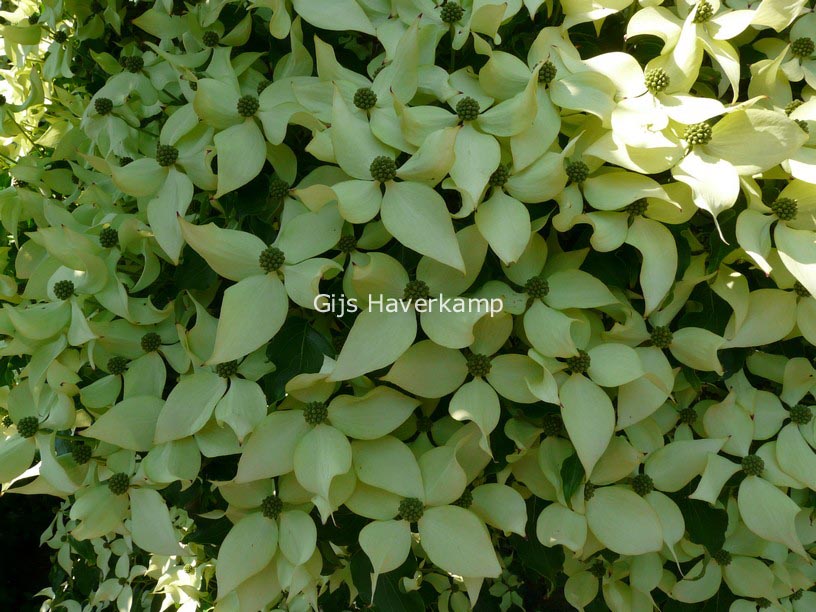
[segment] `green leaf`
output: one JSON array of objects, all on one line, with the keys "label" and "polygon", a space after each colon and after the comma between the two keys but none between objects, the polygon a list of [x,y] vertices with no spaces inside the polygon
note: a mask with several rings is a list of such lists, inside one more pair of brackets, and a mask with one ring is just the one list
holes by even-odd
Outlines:
[{"label": "green leaf", "polygon": [[578,489],[585,477],[584,469],[577,454],[573,452],[563,463],[561,467],[560,473],[562,484],[562,489],[564,494],[564,498],[568,503],[574,494]]},{"label": "green leaf", "polygon": [[285,321],[288,309],[288,300],[283,283],[274,273],[245,278],[225,291],[212,354],[207,361],[208,365],[239,359],[251,353],[273,338]]},{"label": "green leaf", "polygon": [[219,424],[227,423],[235,433],[239,441],[243,442],[244,438],[263,420],[267,412],[267,402],[264,394],[257,382],[231,377],[228,391],[217,404],[214,412],[216,420]]},{"label": "green leaf", "polygon": [[314,522],[310,516],[301,510],[287,510],[280,515],[279,530],[279,548],[288,561],[296,566],[306,563],[315,551],[317,539],[317,532]]},{"label": "green leaf", "polygon": [[421,472],[416,458],[407,445],[392,436],[386,436],[376,440],[366,441],[356,441],[352,444],[355,473],[361,482],[404,497],[424,498],[424,490]]},{"label": "green leaf", "polygon": [[392,432],[405,422],[419,404],[418,400],[402,394],[388,387],[379,386],[362,396],[341,395],[334,398],[328,408],[330,423],[351,438],[370,440],[379,438]]},{"label": "green leaf", "polygon": [[244,581],[263,570],[272,559],[277,549],[278,535],[277,523],[264,517],[259,511],[246,516],[233,526],[220,548],[216,565],[216,576],[218,587],[218,600],[222,599],[238,587]]},{"label": "green leaf", "polygon": [[426,509],[418,524],[422,545],[431,562],[448,572],[467,577],[498,577],[502,572],[488,532],[483,523],[472,512],[457,506],[441,506]]},{"label": "green leaf", "polygon": [[370,559],[373,568],[372,579],[372,591],[376,593],[376,582],[379,575],[399,568],[405,561],[410,553],[412,540],[409,526],[406,521],[398,520],[390,521],[375,521],[367,525],[360,531],[359,540],[362,549]]},{"label": "green leaf", "polygon": [[309,430],[301,410],[283,410],[271,413],[259,424],[245,445],[239,461],[235,481],[241,483],[279,476],[292,471],[294,464],[294,453],[298,443]]},{"label": "green leaf", "polygon": [[218,198],[248,183],[260,173],[266,160],[266,141],[260,128],[252,118],[248,118],[244,122],[217,133],[214,138],[216,150],[218,155],[218,187],[214,197]]},{"label": "green leaf", "polygon": [[339,355],[334,369],[327,380],[334,381],[348,380],[389,365],[398,359],[411,345],[415,339],[417,326],[416,315],[413,311],[392,313],[376,308],[359,314]]},{"label": "green leaf", "polygon": [[597,489],[586,505],[586,514],[588,525],[594,535],[601,543],[612,551],[624,555],[640,555],[661,550],[663,546],[662,528],[657,514],[645,500],[632,490],[621,486],[608,486]]},{"label": "green leaf", "polygon": [[179,546],[177,536],[173,529],[170,514],[164,501],[159,493],[153,490],[144,488],[132,488],[129,492],[131,507],[131,533],[135,544],[146,551],[161,555],[179,555],[184,553],[183,549]]},{"label": "green leaf", "polygon": [[376,34],[374,28],[366,15],[355,0],[338,0],[327,5],[319,0],[293,0],[293,7],[296,13],[306,21],[315,26],[322,29],[339,31],[348,30],[358,31],[372,35]]},{"label": "green leaf", "polygon": [[594,383],[580,374],[573,374],[561,385],[560,396],[563,407],[562,414],[564,424],[578,456],[586,472],[591,474],[595,464],[605,451],[613,435],[615,428],[615,412],[611,401],[604,391]]},{"label": "green leaf", "polygon": [[166,402],[159,398],[148,396],[138,396],[128,398],[116,404],[103,414],[89,427],[82,431],[82,435],[104,441],[126,449],[145,452],[152,449],[158,418]]},{"label": "green leaf", "polygon": [[758,476],[747,476],[739,486],[738,505],[741,517],[748,528],[764,540],[783,544],[796,553],[808,560],[809,556],[804,549],[796,528],[796,517],[802,509],[781,490]]},{"label": "green leaf", "polygon": [[325,500],[329,500],[329,489],[334,478],[349,471],[352,464],[352,453],[350,445],[344,434],[330,426],[322,424],[317,426],[306,434],[295,448],[294,459],[294,471],[298,481],[307,491],[319,495]]},{"label": "green leaf", "polygon": [[431,188],[424,184],[409,182],[389,183],[382,204],[382,220],[387,230],[404,245],[420,253],[465,273],[465,267],[449,213],[443,198]]},{"label": "green leaf", "polygon": [[728,523],[728,516],[725,510],[716,508],[705,502],[686,498],[678,500],[678,505],[683,515],[691,542],[705,546],[711,553],[720,550],[725,542],[725,534]]},{"label": "green leaf", "polygon": [[186,213],[193,196],[193,184],[187,175],[175,169],[171,168],[164,183],[159,190],[155,198],[150,201],[147,206],[147,217],[156,239],[159,245],[175,264],[178,260],[184,242],[178,222],[177,217]]},{"label": "green leaf", "polygon": [[201,370],[181,379],[170,393],[159,414],[153,444],[159,444],[193,435],[203,427],[210,418],[216,405],[227,389],[227,381],[213,373],[205,370]]},{"label": "green leaf", "polygon": [[332,357],[335,353],[334,349],[324,336],[317,331],[308,320],[295,316],[290,316],[269,343],[266,349],[266,356],[275,365],[274,380],[275,395],[281,397],[286,384],[291,378],[298,374],[319,372],[326,356]]},{"label": "green leaf", "polygon": [[458,389],[467,375],[466,359],[460,351],[440,346],[429,340],[424,340],[414,344],[400,356],[382,380],[392,383],[418,396],[430,398],[444,397]]},{"label": "green leaf", "polygon": [[234,281],[239,281],[251,276],[264,274],[259,262],[260,253],[267,247],[262,240],[250,233],[234,230],[220,228],[213,223],[202,225],[194,225],[179,217],[182,235],[189,246],[204,259],[211,268],[219,275]]}]

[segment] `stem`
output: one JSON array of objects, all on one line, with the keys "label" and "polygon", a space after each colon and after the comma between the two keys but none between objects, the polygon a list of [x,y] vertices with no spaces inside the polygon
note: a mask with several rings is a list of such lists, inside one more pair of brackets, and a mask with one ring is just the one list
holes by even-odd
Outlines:
[{"label": "stem", "polygon": [[11,120],[18,128],[25,138],[30,142],[33,147],[41,152],[44,152],[44,148],[36,143],[27,132],[20,123],[18,123],[12,113],[8,113],[8,116]]}]

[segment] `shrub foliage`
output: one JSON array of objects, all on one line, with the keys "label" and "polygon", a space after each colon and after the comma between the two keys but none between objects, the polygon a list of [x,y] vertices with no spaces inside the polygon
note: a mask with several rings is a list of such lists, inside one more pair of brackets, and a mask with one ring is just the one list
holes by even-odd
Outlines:
[{"label": "shrub foliage", "polygon": [[337,610],[370,606],[383,610],[545,609],[558,599],[586,610],[813,610],[816,462],[813,404],[816,397],[816,16],[806,0],[709,1],[553,0],[155,0],[4,0],[0,9],[0,165],[2,343],[0,477],[5,495],[50,495],[61,501],[43,540],[56,560],[41,592],[45,607],[70,610]]}]

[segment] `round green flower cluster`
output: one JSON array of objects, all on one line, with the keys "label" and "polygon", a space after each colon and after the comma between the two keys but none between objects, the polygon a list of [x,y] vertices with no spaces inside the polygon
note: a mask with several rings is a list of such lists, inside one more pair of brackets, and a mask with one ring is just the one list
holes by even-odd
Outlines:
[{"label": "round green flower cluster", "polygon": [[362,110],[369,110],[375,107],[377,100],[377,95],[371,88],[366,87],[357,89],[353,97],[353,102],[356,107]]},{"label": "round green flower cluster", "polygon": [[665,349],[669,347],[673,340],[673,334],[667,326],[658,326],[653,329],[650,335],[650,339],[653,345],[658,348]]},{"label": "round green flower cluster", "polygon": [[428,299],[430,294],[430,289],[426,282],[416,279],[408,282],[405,287],[403,293],[403,300],[411,300]]},{"label": "round green flower cluster", "polygon": [[37,417],[31,416],[23,417],[18,420],[16,424],[18,433],[22,438],[30,438],[36,435],[39,430],[39,421]]},{"label": "round green flower cluster", "polygon": [[269,197],[274,201],[278,201],[283,199],[289,194],[290,186],[287,182],[279,178],[273,178],[269,184]]},{"label": "round green flower cluster", "polygon": [[285,255],[281,250],[273,246],[269,246],[259,255],[259,264],[262,270],[267,273],[273,272],[278,270],[285,264]]},{"label": "round green flower cluster", "polygon": [[111,99],[104,97],[100,97],[94,100],[94,108],[96,112],[100,115],[107,115],[111,113],[113,108],[113,103]]},{"label": "round green flower cluster", "polygon": [[768,206],[776,216],[779,219],[783,221],[789,221],[794,219],[798,213],[798,206],[796,200],[789,198],[779,198]]},{"label": "round green flower cluster", "polygon": [[133,73],[137,73],[141,71],[144,67],[144,59],[140,56],[125,56],[120,59],[120,62],[125,69],[129,72]]},{"label": "round green flower cluster", "polygon": [[798,425],[807,425],[813,418],[812,407],[802,404],[798,404],[789,409],[789,415],[791,422]]},{"label": "round green flower cluster", "polygon": [[475,378],[487,376],[490,372],[492,367],[491,360],[489,356],[482,354],[473,353],[467,357],[467,368],[470,375]]},{"label": "round green flower cluster", "polygon": [[584,486],[584,500],[589,501],[594,496],[597,486],[590,482],[586,482]]},{"label": "round green flower cluster", "polygon": [[764,470],[765,466],[764,460],[756,455],[751,454],[744,456],[741,462],[742,469],[745,474],[749,476],[760,476]]},{"label": "round green flower cluster", "polygon": [[707,22],[714,16],[714,7],[706,0],[701,0],[697,4],[695,14],[693,18],[693,22],[698,24]]},{"label": "round green flower cluster", "polygon": [[549,285],[547,280],[541,276],[536,275],[528,279],[524,286],[524,291],[530,298],[539,299],[546,297],[549,293]]},{"label": "round green flower cluster", "polygon": [[707,122],[703,122],[687,126],[683,138],[691,145],[704,145],[709,143],[712,138],[712,128]]},{"label": "round green flower cluster", "polygon": [[566,360],[568,370],[574,374],[582,374],[588,371],[591,364],[591,359],[589,355],[586,351],[579,349],[578,351],[578,355],[570,357]]},{"label": "round green flower cluster", "polygon": [[260,81],[257,86],[256,89],[256,93],[259,95],[268,87],[272,84],[272,81],[264,79],[264,80]]},{"label": "round green flower cluster", "polygon": [[161,336],[155,332],[148,332],[142,336],[140,343],[142,350],[146,353],[156,352],[160,347],[162,343]]},{"label": "round green flower cluster", "polygon": [[108,372],[112,375],[122,375],[126,371],[129,362],[127,358],[120,356],[114,356],[108,360],[107,365]]},{"label": "round green flower cluster", "polygon": [[463,494],[452,504],[466,509],[470,508],[473,503],[473,496],[471,491],[466,489]]},{"label": "round green flower cluster", "polygon": [[71,454],[72,458],[77,465],[83,465],[89,462],[92,457],[93,451],[91,446],[83,442],[77,442],[71,445]]},{"label": "round green flower cluster", "polygon": [[661,68],[655,68],[647,71],[644,76],[645,80],[645,85],[651,94],[656,94],[665,90],[669,87],[670,81],[668,74]]},{"label": "round green flower cluster", "polygon": [[276,495],[271,495],[266,497],[265,497],[261,503],[261,509],[263,516],[269,519],[274,520],[278,519],[283,509],[283,501]]},{"label": "round green flower cluster", "polygon": [[202,39],[202,43],[207,47],[211,48],[217,46],[220,40],[220,35],[216,32],[211,30],[203,33]]},{"label": "round green flower cluster", "polygon": [[637,474],[632,480],[631,485],[633,490],[640,496],[644,496],[650,493],[654,490],[654,483],[652,478],[645,474]]},{"label": "round green flower cluster", "polygon": [[414,498],[405,498],[400,501],[398,509],[398,514],[402,519],[412,523],[416,522],[424,515],[424,505],[421,500]]},{"label": "round green flower cluster", "polygon": [[60,300],[66,300],[73,296],[75,291],[75,287],[73,282],[69,280],[61,280],[54,283],[53,289],[55,297]]},{"label": "round green flower cluster", "polygon": [[785,111],[786,115],[789,115],[803,104],[803,100],[799,99],[793,100],[785,106]]},{"label": "round green flower cluster", "polygon": [[178,158],[179,152],[177,148],[171,145],[158,144],[156,154],[156,159],[160,166],[167,167],[175,164]]},{"label": "round green flower cluster", "polygon": [[304,418],[307,424],[315,426],[326,422],[328,417],[328,409],[325,403],[315,401],[307,404],[304,410]]},{"label": "round green flower cluster", "polygon": [[355,250],[357,245],[357,241],[355,236],[351,234],[341,236],[338,242],[337,247],[338,250],[344,253],[350,253]]},{"label": "round green flower cluster", "polygon": [[464,8],[455,2],[449,1],[445,1],[440,7],[440,18],[445,23],[451,24],[460,21],[464,15]]},{"label": "round green flower cluster", "polygon": [[112,248],[118,245],[118,233],[116,229],[109,227],[105,227],[100,231],[99,238],[99,242],[101,247],[106,248]]},{"label": "round green flower cluster", "polygon": [[793,287],[795,294],[799,297],[804,298],[811,297],[811,293],[809,292],[807,288],[798,281],[795,281]]},{"label": "round green flower cluster", "polygon": [[121,473],[116,473],[111,476],[108,481],[108,489],[115,495],[122,495],[126,493],[130,486],[130,478],[128,474],[120,472]]},{"label": "round green flower cluster", "polygon": [[644,198],[642,198],[630,203],[623,209],[629,216],[633,217],[637,217],[642,216],[647,212],[648,208],[648,201]]},{"label": "round green flower cluster", "polygon": [[560,414],[552,413],[547,413],[542,420],[542,429],[545,436],[553,437],[561,434],[564,430],[563,420]]},{"label": "round green flower cluster", "polygon": [[698,413],[695,409],[691,407],[687,407],[678,411],[678,418],[679,422],[689,425],[691,425],[696,421],[698,417]]},{"label": "round green flower cluster", "polygon": [[492,186],[497,187],[501,187],[505,185],[508,180],[510,175],[508,166],[500,165],[491,175],[488,182]]},{"label": "round green flower cluster", "polygon": [[813,39],[806,37],[800,37],[791,43],[790,51],[795,57],[806,58],[813,55],[816,44]]},{"label": "round green flower cluster", "polygon": [[386,156],[377,156],[371,163],[369,169],[373,180],[380,182],[385,182],[393,180],[396,176],[397,169],[395,160],[393,158]]},{"label": "round green flower cluster", "polygon": [[469,96],[465,96],[458,101],[455,107],[455,112],[462,121],[472,121],[477,118],[480,112],[480,106],[477,100]]},{"label": "round green flower cluster", "polygon": [[548,60],[539,68],[538,75],[538,81],[541,83],[547,84],[551,83],[554,79],[557,73],[557,68],[554,63]]},{"label": "round green flower cluster", "polygon": [[236,107],[238,114],[243,117],[251,117],[255,115],[259,108],[259,101],[257,97],[250,95],[244,95],[239,98]]},{"label": "round green flower cluster", "polygon": [[795,123],[798,125],[801,130],[808,134],[809,134],[809,127],[807,121],[803,119],[794,119]]},{"label": "round green flower cluster", "polygon": [[2,425],[7,428],[12,426],[13,425],[13,421],[10,416],[10,415],[7,414],[3,416],[2,421]]},{"label": "round green flower cluster", "polygon": [[730,552],[724,549],[720,549],[712,553],[712,558],[719,566],[724,567],[730,565],[732,561],[732,556]]},{"label": "round green flower cluster", "polygon": [[60,44],[64,44],[68,39],[68,33],[62,30],[59,30],[53,33],[53,39],[56,43]]},{"label": "round green flower cluster", "polygon": [[586,163],[580,160],[568,164],[566,168],[566,173],[570,182],[579,184],[584,182],[589,177],[590,171]]},{"label": "round green flower cluster", "polygon": [[237,360],[232,360],[226,362],[220,363],[215,366],[215,371],[217,375],[223,378],[229,378],[237,374],[238,370],[238,364]]}]

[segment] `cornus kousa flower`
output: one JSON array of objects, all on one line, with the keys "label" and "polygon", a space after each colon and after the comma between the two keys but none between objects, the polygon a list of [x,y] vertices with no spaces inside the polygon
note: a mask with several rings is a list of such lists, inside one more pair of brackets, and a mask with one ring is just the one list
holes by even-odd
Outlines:
[{"label": "cornus kousa flower", "polygon": [[790,43],[780,68],[791,82],[805,81],[812,88],[816,88],[816,34],[813,33],[816,26],[816,15],[810,14],[798,18],[791,28],[789,36]]},{"label": "cornus kousa flower", "polygon": [[243,484],[223,483],[218,490],[229,505],[225,513],[234,523],[219,552],[216,567],[216,577],[219,583],[218,600],[235,591],[239,602],[250,596],[252,588],[249,579],[266,582],[264,589],[272,600],[283,590],[303,591],[311,602],[316,602],[322,559],[316,547],[317,530],[313,520],[308,513],[312,507],[307,493],[294,482],[284,482],[286,478],[281,478],[276,489],[275,482],[269,479]]},{"label": "cornus kousa flower", "polygon": [[676,165],[683,158],[684,148],[671,128],[679,123],[685,126],[701,123],[725,112],[724,106],[717,99],[696,97],[686,93],[687,87],[675,81],[670,71],[657,59],[653,60],[643,69],[632,56],[621,53],[610,53],[593,57],[589,62],[592,67],[612,81],[614,100],[610,106],[609,121],[613,129],[605,133],[587,148],[585,153],[639,173],[652,174],[662,172]]},{"label": "cornus kousa flower", "polygon": [[478,430],[470,424],[462,428],[442,446],[431,448],[417,458],[404,443],[391,436],[369,441],[352,442],[354,472],[357,477],[357,486],[346,504],[352,511],[376,520],[364,527],[360,535],[361,546],[372,562],[375,577],[402,565],[409,552],[416,531],[423,549],[439,568],[464,579],[473,602],[485,577],[498,577],[501,570],[496,554],[488,544],[491,539],[484,523],[508,533],[523,533],[523,497],[510,486],[490,482],[469,489],[474,471],[489,458],[478,448]]},{"label": "cornus kousa flower", "polygon": [[786,105],[785,111],[787,116],[794,120],[809,137],[808,141],[790,159],[783,163],[783,167],[787,168],[793,177],[811,184],[816,184],[816,99],[812,98],[805,102],[798,100]]},{"label": "cornus kousa flower", "polygon": [[[218,164],[217,189],[214,197],[218,198],[246,184],[259,174],[267,157],[267,138],[272,144],[272,149],[282,155],[289,148],[279,144],[271,126],[266,126],[271,120],[274,91],[268,88],[259,93],[257,84],[241,78],[229,60],[230,47],[220,47],[213,50],[211,66],[220,63],[226,66],[227,74],[210,75],[205,72],[205,77],[198,80],[192,104],[193,115],[216,130],[213,137]],[[278,169],[281,165],[279,156],[273,156],[273,165]]]},{"label": "cornus kousa flower", "polygon": [[[360,312],[342,348],[331,376],[332,380],[348,380],[390,365],[411,347],[417,333],[417,315],[423,331],[434,343],[453,349],[467,348],[474,340],[474,327],[487,317],[500,319],[505,326],[510,323],[509,313],[504,311],[502,292],[488,289],[467,293],[484,261],[488,245],[473,224],[459,231],[455,237],[463,255],[468,273],[464,274],[429,257],[423,257],[417,266],[416,277],[413,281],[398,261],[383,253],[360,253],[352,255],[352,266],[347,270],[343,285],[345,294],[354,301]],[[372,346],[371,338],[390,339]]]},{"label": "cornus kousa flower", "polygon": [[[591,525],[595,524],[606,535],[600,521],[609,520],[611,524],[619,523],[621,529],[632,518],[639,519],[645,530],[629,545],[633,548],[648,546],[648,542],[656,543],[654,517],[656,513],[666,523],[662,526],[664,538],[674,538],[677,531],[684,528],[682,517],[678,508],[669,498],[658,493],[651,493],[641,499],[622,488],[606,487],[597,490],[603,497],[602,502],[610,506],[605,511],[594,508],[586,513],[586,517],[571,511],[556,503],[548,507],[539,517],[539,539],[546,547],[561,544],[574,548],[575,543],[594,535]],[[639,554],[635,556],[621,555],[611,562],[601,554],[590,555],[588,551],[582,555],[565,561],[565,572],[568,577],[564,589],[565,598],[578,609],[588,606],[600,592],[609,609],[618,609],[619,601],[631,602],[632,606],[647,608],[651,605],[650,591],[657,587],[660,575],[656,570],[662,563],[660,555],[654,551]],[[573,521],[566,533],[555,532],[551,527],[551,520],[563,517]],[[626,510],[635,514],[625,516],[612,514],[616,505],[618,511]],[[663,544],[671,548],[673,544],[671,540]],[[592,504],[591,500],[585,504],[587,509]],[[593,521],[587,528],[586,519]],[[670,508],[675,512],[669,516]]]},{"label": "cornus kousa flower", "polygon": [[735,102],[739,94],[739,76],[740,70],[738,54],[728,41],[736,37],[749,27],[757,14],[751,10],[731,10],[717,0],[701,0],[695,3],[682,3],[677,6],[678,15],[670,9],[662,6],[650,7],[636,13],[627,25],[627,38],[647,34],[659,37],[666,43],[654,66],[662,68],[670,81],[674,81],[672,91],[687,91],[696,80],[705,54],[720,68],[724,76],[719,88],[722,95],[730,84]]},{"label": "cornus kousa flower", "polygon": [[285,221],[273,244],[267,245],[257,236],[242,231],[219,228],[213,224],[196,226],[180,218],[177,222],[185,240],[219,275],[237,282],[225,292],[211,355],[206,360],[207,366],[239,359],[261,347],[277,333],[286,318],[289,298],[304,308],[314,309],[318,281],[326,271],[340,267],[335,261],[314,257],[337,245],[343,223],[335,204],[327,204],[313,213],[293,199],[289,199],[284,214]]},{"label": "cornus kousa flower", "polygon": [[[540,367],[526,355],[494,355],[510,336],[509,315],[502,317],[484,318],[473,329],[474,339],[465,353],[439,345],[430,340],[418,342],[406,350],[397,360],[383,379],[422,397],[439,397],[453,393],[448,408],[449,414],[458,421],[473,421],[482,433],[480,445],[484,452],[490,453],[489,436],[499,423],[500,413],[499,395],[519,404],[530,404],[538,401],[538,397],[529,390],[526,379],[540,378]],[[465,384],[466,378],[472,379]]]},{"label": "cornus kousa flower", "polygon": [[785,268],[811,295],[816,289],[816,275],[808,265],[810,252],[816,235],[816,220],[812,195],[812,184],[799,180],[792,180],[772,201],[764,202],[755,183],[751,184],[748,208],[741,212],[737,220],[737,235],[746,253],[766,274],[770,274],[773,267],[769,261],[772,252],[771,241],[771,232],[773,234],[776,252]]},{"label": "cornus kousa flower", "polygon": [[387,387],[377,387],[362,396],[338,395],[330,399],[337,385],[325,380],[325,374],[296,377],[287,386],[289,397],[260,423],[249,439],[239,461],[236,482],[249,482],[283,475],[293,472],[300,486],[307,491],[325,521],[345,500],[350,493],[348,473],[351,467],[351,446],[346,436],[361,440],[373,440],[389,434],[407,420],[420,402]]}]

